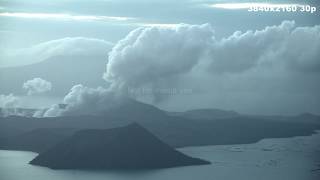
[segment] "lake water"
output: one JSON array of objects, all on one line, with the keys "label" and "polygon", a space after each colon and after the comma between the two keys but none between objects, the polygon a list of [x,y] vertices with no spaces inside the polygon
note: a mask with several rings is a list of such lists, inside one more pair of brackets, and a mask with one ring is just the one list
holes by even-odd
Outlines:
[{"label": "lake water", "polygon": [[54,170],[48,168],[31,165],[27,163],[34,158],[37,154],[29,152],[17,151],[0,151],[0,179],[3,180],[136,180],[181,180],[258,180],[320,180],[320,133],[311,136],[277,139],[266,139],[254,144],[240,145],[231,145],[211,146],[183,148],[178,150],[194,157],[199,157],[211,161],[212,165],[194,166],[155,170],[135,171],[113,171]]}]

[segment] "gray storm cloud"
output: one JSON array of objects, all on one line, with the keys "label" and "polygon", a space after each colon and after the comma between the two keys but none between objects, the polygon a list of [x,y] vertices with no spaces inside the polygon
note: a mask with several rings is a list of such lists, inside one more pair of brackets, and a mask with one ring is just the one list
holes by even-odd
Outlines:
[{"label": "gray storm cloud", "polygon": [[[254,97],[244,97],[241,93],[246,83],[252,84],[247,87],[254,86],[263,79],[281,88],[275,89],[275,93],[282,94],[277,90],[286,88],[281,85],[292,81],[295,77],[299,77],[299,82],[306,82],[307,77],[306,72],[319,73],[320,31],[320,26],[308,27],[297,27],[293,21],[285,21],[279,25],[266,27],[262,30],[240,32],[236,32],[230,36],[220,39],[215,39],[212,27],[208,24],[200,25],[188,25],[184,24],[173,27],[153,27],[139,28],[133,31],[115,45],[109,55],[106,71],[102,77],[111,84],[109,89],[98,88],[94,89],[78,85],[73,87],[62,102],[68,104],[66,109],[61,109],[57,104],[44,113],[45,116],[68,115],[80,113],[93,114],[111,106],[115,102],[113,96],[120,92],[126,92],[128,88],[153,87],[167,87],[172,85],[179,86],[181,82],[188,84],[196,83],[188,78],[195,77],[199,74],[205,74],[205,78],[196,80],[205,82],[196,84],[215,89],[220,88],[219,84],[223,83],[209,85],[219,77],[229,82],[226,86],[233,91],[239,90],[236,94],[222,88],[220,97],[227,95],[235,99],[253,99]],[[256,88],[254,92],[256,97],[262,97],[269,94],[263,89]],[[289,99],[305,96],[303,90],[298,87],[300,95],[285,96]],[[290,87],[300,86],[298,83],[291,83]],[[318,79],[316,76],[311,78],[312,82]],[[280,69],[280,74],[275,73],[275,69]],[[312,91],[314,99],[319,97]],[[232,75],[225,78],[225,74]],[[242,77],[243,83],[239,84]],[[281,82],[277,79],[281,76]],[[251,100],[254,105],[255,100]]]},{"label": "gray storm cloud", "polygon": [[320,51],[320,26],[308,27],[296,27],[294,21],[284,21],[281,25],[275,26],[269,26],[262,30],[242,32],[236,32],[230,36],[214,42],[212,47],[210,47],[210,52],[208,58],[210,62],[208,68],[212,73],[239,73],[258,66],[262,64],[272,64],[278,66],[282,66],[286,69],[304,71],[319,71],[320,63],[319,59]]},{"label": "gray storm cloud", "polygon": [[45,80],[40,78],[34,78],[34,79],[26,81],[27,82],[23,83],[23,89],[25,89],[27,91],[28,95],[39,94],[47,92],[51,90],[52,89],[52,85],[51,82]]},{"label": "gray storm cloud", "polygon": [[253,31],[251,30],[243,33],[239,31],[236,32],[230,36],[214,42],[210,48],[210,52],[208,56],[208,70],[214,73],[240,73],[256,66],[263,60],[269,60],[274,56],[279,54],[282,49],[287,37],[294,26],[294,22],[285,21],[281,25],[277,26],[269,26],[262,30]]}]

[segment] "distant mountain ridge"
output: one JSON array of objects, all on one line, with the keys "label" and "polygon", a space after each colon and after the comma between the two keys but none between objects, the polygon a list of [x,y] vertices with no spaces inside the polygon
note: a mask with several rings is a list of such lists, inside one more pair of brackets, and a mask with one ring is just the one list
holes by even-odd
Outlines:
[{"label": "distant mountain ridge", "polygon": [[178,116],[190,119],[201,119],[208,120],[224,118],[230,118],[239,116],[242,115],[234,111],[230,111],[218,109],[212,109],[206,108],[208,109],[198,109],[190,110],[183,112],[168,112],[168,114],[174,116]]},{"label": "distant mountain ridge", "polygon": [[[166,112],[151,105],[139,102],[134,100],[131,100],[126,103],[104,112],[98,115],[88,115],[66,116],[43,118],[24,117],[14,116],[0,118],[0,148],[15,149],[22,147],[37,152],[42,151],[41,146],[45,142],[46,146],[42,147],[49,147],[54,145],[60,137],[70,137],[58,129],[106,129],[124,126],[136,121],[164,142],[174,147],[232,144],[240,144],[253,143],[265,138],[279,138],[310,135],[320,128],[320,116],[306,114],[298,116],[259,116],[241,115],[229,118],[221,118],[213,117],[209,119],[194,119],[176,115],[171,115]],[[20,142],[15,140],[21,138],[18,136],[24,136],[26,144],[21,142],[11,146],[4,142]],[[54,129],[54,131],[48,131],[45,135],[43,131],[39,131],[36,129]],[[33,141],[33,137],[42,136],[44,138],[37,141]],[[54,136],[59,138],[52,138],[51,132],[54,132]],[[45,137],[49,137],[47,143]]]}]

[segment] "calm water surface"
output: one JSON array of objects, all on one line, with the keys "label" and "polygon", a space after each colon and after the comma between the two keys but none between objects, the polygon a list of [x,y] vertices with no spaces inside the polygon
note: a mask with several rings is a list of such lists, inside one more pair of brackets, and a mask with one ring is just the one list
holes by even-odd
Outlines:
[{"label": "calm water surface", "polygon": [[182,148],[178,150],[195,157],[199,157],[211,161],[212,165],[182,167],[157,170],[133,171],[112,171],[52,170],[48,168],[31,165],[27,163],[34,158],[37,154],[31,152],[17,151],[0,151],[0,179],[3,180],[109,180],[168,180],[181,180],[193,180],[197,179],[202,180],[280,180],[288,179],[293,180],[320,180],[320,135],[319,133],[312,136],[277,139],[266,139],[254,144],[242,145],[233,145],[211,146]]}]

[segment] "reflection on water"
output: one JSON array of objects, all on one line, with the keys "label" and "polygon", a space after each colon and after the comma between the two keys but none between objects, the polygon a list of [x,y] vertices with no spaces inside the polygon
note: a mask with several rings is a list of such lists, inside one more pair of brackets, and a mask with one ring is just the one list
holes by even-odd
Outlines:
[{"label": "reflection on water", "polygon": [[52,170],[44,167],[34,166],[27,163],[37,155],[31,152],[13,151],[0,151],[0,179],[7,180],[103,180],[133,180],[137,179],[158,180],[175,179],[192,180],[196,179],[207,180],[218,179],[231,180],[235,179],[254,180],[258,179],[261,180],[281,180],[285,179],[296,180],[316,180],[320,178],[320,172],[317,166],[320,162],[320,134],[316,134],[308,137],[299,137],[283,139],[267,139],[254,144],[240,145],[231,145],[211,146],[182,148],[181,151],[191,156],[198,157],[211,161],[212,165],[182,167],[156,170],[132,171],[75,170]]}]

